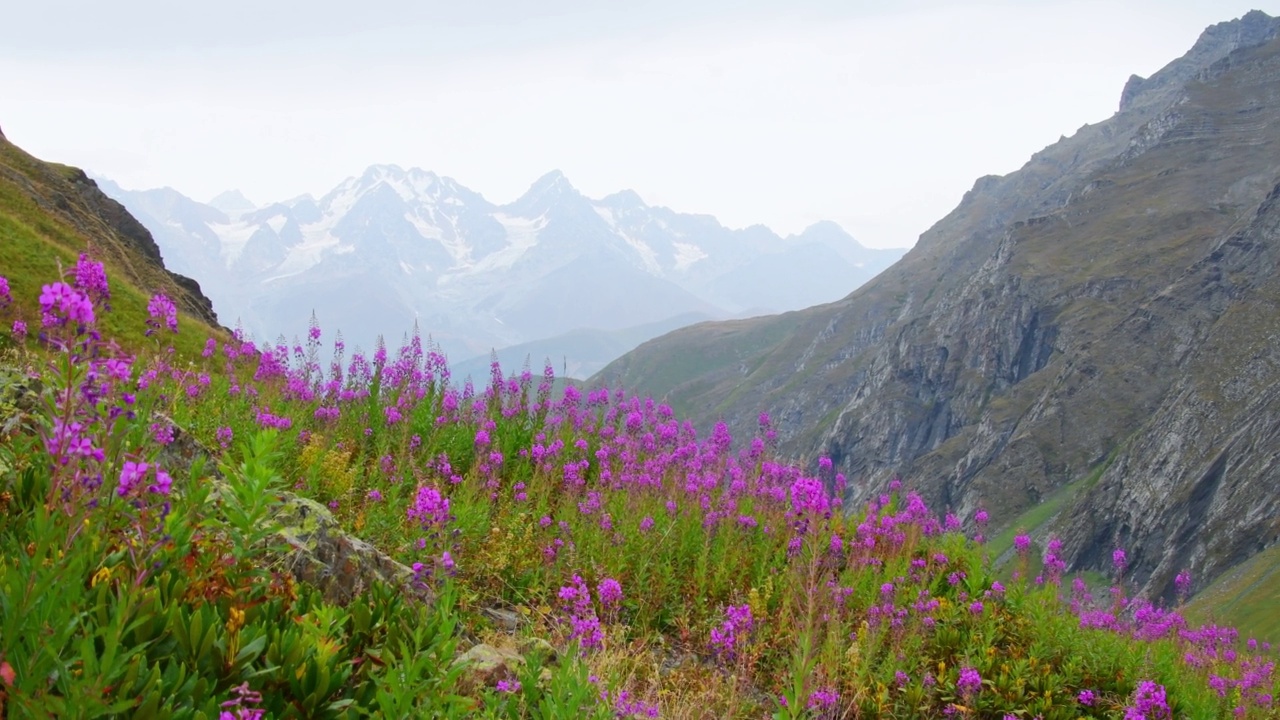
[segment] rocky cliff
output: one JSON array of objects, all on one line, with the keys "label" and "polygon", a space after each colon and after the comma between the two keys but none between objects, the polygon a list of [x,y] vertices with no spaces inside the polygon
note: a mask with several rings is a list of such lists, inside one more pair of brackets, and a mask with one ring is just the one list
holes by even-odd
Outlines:
[{"label": "rocky cliff", "polygon": [[1188,53],[1147,79],[1130,79],[1116,115],[1042,150],[1014,174],[979,179],[954,211],[931,228],[902,261],[840,302],[758,320],[695,326],[652,341],[602,371],[600,380],[667,397],[704,423],[724,418],[740,436],[751,433],[760,412],[770,412],[786,447],[799,456],[829,455],[853,482],[855,495],[866,496],[900,473],[933,501],[970,514],[979,504],[1007,522],[1051,496],[1065,499],[1055,522],[1075,569],[1105,568],[1116,544],[1128,548],[1133,574],[1150,594],[1171,594],[1173,574],[1186,565],[1201,584],[1280,537],[1276,516],[1276,396],[1280,282],[1272,277],[1277,243],[1275,189],[1280,181],[1280,21],[1257,11],[1208,29]]}]

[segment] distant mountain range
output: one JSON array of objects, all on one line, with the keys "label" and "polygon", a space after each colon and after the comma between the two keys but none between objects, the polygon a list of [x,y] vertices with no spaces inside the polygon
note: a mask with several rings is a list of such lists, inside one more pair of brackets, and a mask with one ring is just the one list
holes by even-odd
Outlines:
[{"label": "distant mountain range", "polygon": [[[348,347],[371,349],[380,334],[393,347],[415,323],[453,358],[487,366],[490,351],[524,344],[537,367],[549,356],[557,368],[585,377],[639,342],[690,322],[786,311],[838,300],[896,261],[904,251],[864,248],[834,223],[823,222],[784,239],[761,225],[732,231],[710,216],[684,214],[648,205],[629,189],[598,200],[583,197],[558,170],[541,177],[517,201],[499,207],[451,179],[422,170],[377,164],[317,199],[307,195],[258,207],[235,190],[202,204],[172,189],[125,190],[104,177],[97,181],[105,192],[125,205],[154,235],[168,267],[198,280],[224,322],[267,340],[304,334],[313,310],[330,340],[340,328]],[[564,346],[550,338],[569,337]]]}]

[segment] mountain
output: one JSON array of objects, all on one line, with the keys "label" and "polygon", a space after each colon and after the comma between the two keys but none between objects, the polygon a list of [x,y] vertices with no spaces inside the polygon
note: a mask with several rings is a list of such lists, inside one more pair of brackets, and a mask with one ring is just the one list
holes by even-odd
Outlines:
[{"label": "mountain", "polygon": [[257,209],[257,206],[238,190],[233,189],[219,194],[206,204],[220,211],[229,217],[238,217]]},{"label": "mountain", "polygon": [[1071,569],[1110,570],[1112,548],[1128,549],[1129,574],[1149,594],[1172,598],[1178,569],[1189,567],[1198,587],[1280,539],[1277,449],[1280,445],[1280,202],[1280,22],[1258,11],[1208,28],[1190,51],[1149,78],[1131,77],[1115,115],[1046,147],[1011,175],[980,178],[952,212],[929,229],[902,260],[839,302],[783,315],[683,328],[641,346],[600,372],[596,380],[663,397],[704,425],[723,418],[739,436],[750,436],[762,411],[770,414],[786,450],[801,458],[828,455],[850,478],[856,499],[878,492],[897,474],[923,491],[928,500],[971,515],[980,505],[1009,526],[1060,536]]},{"label": "mountain", "polygon": [[559,170],[543,175],[516,201],[497,206],[455,181],[424,170],[378,164],[345,181],[319,199],[305,196],[259,206],[232,190],[203,205],[169,188],[130,192],[103,178],[100,184],[152,230],[171,268],[199,279],[223,317],[268,340],[302,333],[314,311],[325,330],[342,329],[347,345],[370,348],[380,334],[393,345],[414,322],[453,358],[484,357],[492,350],[577,333],[596,334],[601,343],[570,342],[588,353],[578,358],[543,341],[538,347],[580,368],[597,369],[631,346],[618,348],[619,339],[636,336],[630,329],[657,324],[668,330],[678,318],[726,318],[794,309],[838,299],[895,261],[903,251],[865,249],[834,223],[820,223],[799,234],[783,238],[761,226],[732,231],[707,215],[690,215],[647,205],[633,190],[596,200],[583,196]]},{"label": "mountain", "polygon": [[111,281],[111,304],[122,309],[120,313],[109,313],[100,321],[105,330],[140,342],[144,327],[121,328],[127,318],[146,317],[145,305],[153,293],[164,293],[172,299],[183,317],[179,327],[195,326],[174,341],[183,349],[192,349],[184,343],[222,333],[210,299],[202,293],[200,284],[188,276],[165,269],[159,247],[150,232],[80,169],[39,160],[14,145],[0,131],[0,274],[8,279],[20,319],[24,318],[33,333],[39,325],[39,308],[34,305],[42,284],[75,266],[77,257],[83,252],[104,263]]}]

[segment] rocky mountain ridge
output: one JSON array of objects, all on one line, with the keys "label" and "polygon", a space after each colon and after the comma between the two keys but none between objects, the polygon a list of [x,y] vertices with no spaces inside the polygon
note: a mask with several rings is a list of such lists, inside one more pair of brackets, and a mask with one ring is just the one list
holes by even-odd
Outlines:
[{"label": "rocky mountain ridge", "polygon": [[787,448],[799,456],[829,455],[853,482],[857,498],[872,494],[899,473],[936,503],[970,514],[980,505],[1007,522],[1051,497],[1062,504],[1049,523],[1028,530],[1059,533],[1073,569],[1108,569],[1113,547],[1128,548],[1132,575],[1149,594],[1171,596],[1174,572],[1188,566],[1200,585],[1277,540],[1274,444],[1276,405],[1270,390],[1280,379],[1280,364],[1273,361],[1280,320],[1272,299],[1280,288],[1272,276],[1274,193],[1280,174],[1275,148],[1280,140],[1280,22],[1258,11],[1208,29],[1189,52],[1148,79],[1130,79],[1115,115],[1037,153],[1017,173],[979,179],[953,212],[933,226],[903,260],[840,302],[795,313],[676,331],[642,346],[601,372],[599,379],[665,397],[706,424],[722,417],[740,434],[750,434],[761,411],[771,413]]}]

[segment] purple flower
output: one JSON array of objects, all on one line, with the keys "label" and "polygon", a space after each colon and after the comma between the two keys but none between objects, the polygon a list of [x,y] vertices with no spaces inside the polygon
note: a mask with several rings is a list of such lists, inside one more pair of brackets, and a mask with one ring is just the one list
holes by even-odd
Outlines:
[{"label": "purple flower", "polygon": [[1030,539],[1028,535],[1024,534],[1018,534],[1014,540],[1014,545],[1016,552],[1020,555],[1025,555],[1029,552],[1030,546]]},{"label": "purple flower", "polygon": [[824,515],[830,510],[830,503],[821,480],[814,478],[799,477],[792,484],[790,490],[792,511],[796,516],[811,513],[818,515]]},{"label": "purple flower", "polygon": [[161,422],[151,424],[150,429],[154,440],[159,444],[166,447],[174,441],[175,433],[175,429],[171,424]]},{"label": "purple flower", "polygon": [[989,519],[989,515],[985,509],[979,509],[975,514],[975,522],[980,526],[986,525]]},{"label": "purple flower", "polygon": [[1113,566],[1118,572],[1124,572],[1127,566],[1127,558],[1124,549],[1117,547],[1113,552],[1112,556]]},{"label": "purple flower", "polygon": [[408,509],[407,513],[409,520],[417,520],[421,525],[425,529],[446,523],[449,519],[450,502],[436,488],[429,486],[421,486],[418,490],[414,501]]},{"label": "purple flower", "polygon": [[1161,718],[1171,718],[1171,712],[1166,701],[1166,692],[1165,687],[1150,680],[1144,680],[1139,683],[1134,695],[1132,704],[1125,707],[1125,718],[1143,718],[1147,720],[1157,720]]},{"label": "purple flower", "polygon": [[149,329],[146,334],[150,335],[155,330],[159,329],[162,324],[172,332],[177,334],[177,310],[172,300],[162,293],[154,294],[148,303],[147,310],[150,318],[147,322]]},{"label": "purple flower", "polygon": [[641,521],[639,525],[639,529],[642,533],[647,532],[653,528],[654,524],[654,519],[650,516],[645,516]]},{"label": "purple flower", "polygon": [[807,705],[807,709],[821,711],[835,706],[839,701],[840,695],[833,689],[827,688],[815,690],[810,696]]},{"label": "purple flower", "polygon": [[1191,583],[1191,576],[1189,571],[1185,569],[1178,573],[1175,579],[1175,587],[1178,594],[1184,598],[1189,594]]},{"label": "purple flower", "polygon": [[521,685],[519,681],[514,679],[510,680],[503,679],[498,681],[496,685],[496,689],[499,693],[512,694],[521,690]]},{"label": "purple flower", "polygon": [[608,608],[614,607],[621,602],[623,595],[619,582],[615,579],[607,577],[600,581],[597,590],[597,594],[603,607]]},{"label": "purple flower", "polygon": [[12,334],[14,338],[20,341],[26,337],[28,331],[27,324],[21,320],[14,320],[12,327]]},{"label": "purple flower", "polygon": [[87,255],[82,253],[78,259],[73,272],[75,286],[99,302],[106,303],[110,298],[110,291],[103,263],[92,261]]},{"label": "purple flower", "polygon": [[8,305],[12,302],[12,298],[9,283],[5,276],[0,276],[0,308],[6,307]]},{"label": "purple flower", "polygon": [[137,485],[142,481],[148,470],[148,464],[144,462],[125,461],[122,468],[117,489],[117,494],[122,497],[127,496],[133,489]]},{"label": "purple flower", "polygon": [[960,670],[959,677],[957,681],[957,688],[963,696],[968,697],[973,695],[980,691],[982,682],[979,672],[975,668],[969,667],[965,667]]},{"label": "purple flower", "polygon": [[747,635],[754,626],[754,619],[749,605],[745,604],[739,606],[727,606],[725,610],[726,620],[718,626],[711,629],[710,638],[710,645],[715,654],[726,660],[734,658],[741,647],[745,645],[748,639]]},{"label": "purple flower", "polygon": [[39,300],[41,307],[43,325],[47,327],[64,325],[68,320],[82,324],[92,324],[95,318],[92,301],[83,293],[62,282],[58,282],[43,286]]},{"label": "purple flower", "polygon": [[1086,689],[1080,691],[1077,697],[1077,700],[1081,705],[1090,706],[1095,702],[1096,695],[1093,691]]},{"label": "purple flower", "polygon": [[148,486],[147,490],[152,493],[158,494],[167,495],[171,492],[172,480],[170,476],[164,471],[157,468],[156,473],[156,482]]},{"label": "purple flower", "polygon": [[969,608],[970,612],[975,615],[981,615],[984,610],[984,604],[980,601],[975,601],[971,603]]}]

